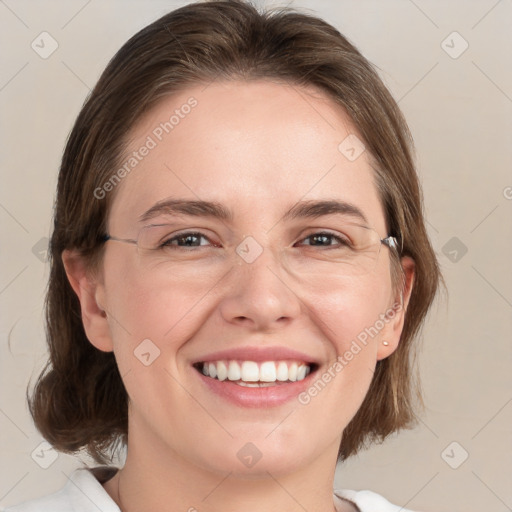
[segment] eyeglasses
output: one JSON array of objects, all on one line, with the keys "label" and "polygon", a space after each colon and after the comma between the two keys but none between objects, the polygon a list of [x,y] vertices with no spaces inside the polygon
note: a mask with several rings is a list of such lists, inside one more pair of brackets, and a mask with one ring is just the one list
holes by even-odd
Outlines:
[{"label": "eyeglasses", "polygon": [[[375,230],[366,226],[348,222],[344,222],[336,226],[336,230],[308,230],[290,247],[284,247],[280,252],[289,268],[299,273],[330,275],[362,275],[373,272],[383,245],[399,255],[398,237],[391,236],[381,239]],[[222,256],[224,261],[229,256],[243,259],[249,263],[256,260],[263,249],[254,238],[241,240],[236,246],[229,246],[212,240],[212,236],[197,229],[180,230],[176,232],[176,227],[169,224],[151,224],[141,228],[136,239],[120,238],[109,234],[105,235],[103,242],[113,241],[136,245],[141,258],[149,264],[154,261],[183,264],[187,262],[197,270],[201,261],[210,262],[212,258]]]}]

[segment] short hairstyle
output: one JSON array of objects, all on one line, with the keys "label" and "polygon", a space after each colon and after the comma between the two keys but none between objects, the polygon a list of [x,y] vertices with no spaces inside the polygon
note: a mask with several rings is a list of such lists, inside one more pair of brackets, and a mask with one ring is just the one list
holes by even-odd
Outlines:
[{"label": "short hairstyle", "polygon": [[[127,442],[128,397],[112,353],[99,351],[87,339],[82,322],[79,300],[68,282],[62,259],[64,249],[78,249],[91,269],[101,262],[109,210],[115,191],[99,199],[94,191],[105,184],[119,167],[129,141],[130,131],[141,117],[161,99],[195,84],[221,80],[242,80],[267,79],[295,86],[317,87],[347,113],[371,157],[377,189],[384,209],[389,234],[400,238],[401,256],[409,256],[415,261],[415,278],[398,349],[386,359],[378,361],[368,393],[359,410],[344,431],[338,457],[342,461],[370,442],[380,442],[392,433],[415,423],[414,406],[421,401],[413,369],[413,343],[433,301],[441,278],[438,263],[425,229],[421,192],[412,154],[413,143],[406,123],[396,103],[372,66],[348,40],[329,24],[314,16],[283,8],[262,12],[243,0],[228,0],[193,3],[168,13],[130,38],[111,60],[81,109],[67,142],[60,168],[49,257],[51,268],[45,306],[49,360],[28,397],[31,414],[39,431],[57,450],[70,453],[84,449],[98,462],[107,464],[116,447]],[[395,278],[399,262],[397,257],[392,263]]]}]

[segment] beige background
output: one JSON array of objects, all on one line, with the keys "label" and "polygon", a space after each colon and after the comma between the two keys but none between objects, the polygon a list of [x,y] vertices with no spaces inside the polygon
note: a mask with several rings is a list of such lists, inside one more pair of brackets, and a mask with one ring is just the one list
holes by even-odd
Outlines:
[{"label": "beige background", "polygon": [[[512,38],[510,28],[512,5],[510,0],[446,1],[407,0],[367,1],[297,1],[288,4],[313,10],[343,31],[378,68],[407,117],[416,141],[418,165],[423,184],[430,235],[441,263],[449,290],[449,300],[439,301],[423,331],[421,363],[426,407],[420,426],[367,451],[338,469],[336,487],[360,489],[368,488],[386,495],[391,501],[415,510],[444,511],[512,511],[511,459],[512,449],[511,329],[512,325],[512,172],[511,130],[512,126]],[[3,52],[0,71],[1,159],[0,217],[2,248],[0,255],[1,366],[0,423],[0,505],[5,506],[61,488],[77,459],[60,454],[54,462],[50,451],[38,460],[37,449],[42,440],[31,424],[24,398],[26,386],[45,360],[42,306],[48,267],[41,252],[48,235],[57,171],[65,140],[83,101],[111,56],[132,34],[166,12],[187,2],[167,1],[26,1],[0,0],[0,46]],[[31,42],[45,30],[59,43],[56,51],[44,60],[31,47]]]}]

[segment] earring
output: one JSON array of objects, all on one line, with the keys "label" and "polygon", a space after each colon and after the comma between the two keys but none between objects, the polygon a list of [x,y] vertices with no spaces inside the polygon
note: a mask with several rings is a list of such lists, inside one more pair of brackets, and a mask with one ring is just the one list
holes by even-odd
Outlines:
[{"label": "earring", "polygon": [[389,342],[384,340],[383,342],[382,342],[384,346],[388,346],[389,344]]}]

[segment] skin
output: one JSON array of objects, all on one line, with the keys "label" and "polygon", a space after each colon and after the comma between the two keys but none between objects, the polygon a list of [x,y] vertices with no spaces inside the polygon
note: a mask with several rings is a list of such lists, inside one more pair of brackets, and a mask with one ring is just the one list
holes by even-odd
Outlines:
[{"label": "skin", "polygon": [[[269,81],[231,82],[194,86],[162,101],[133,127],[128,151],[137,150],[156,127],[193,95],[199,104],[125,177],[116,190],[108,222],[109,233],[122,238],[137,238],[139,216],[156,203],[169,197],[220,202],[235,214],[232,221],[186,216],[177,219],[177,229],[195,228],[218,241],[232,256],[218,259],[210,246],[196,258],[172,262],[142,257],[134,245],[108,241],[100,273],[88,272],[78,254],[67,250],[63,255],[68,277],[81,302],[83,322],[90,342],[102,351],[114,351],[130,400],[127,464],[104,487],[123,510],[184,511],[193,507],[201,511],[333,511],[332,483],[342,431],[359,408],[368,389],[376,363],[396,350],[404,320],[404,308],[305,406],[294,399],[274,408],[241,408],[209,392],[190,364],[201,355],[238,346],[283,346],[303,351],[320,361],[320,374],[345,353],[356,336],[401,298],[391,283],[389,249],[383,246],[373,272],[355,277],[324,273],[333,266],[314,255],[315,248],[307,247],[313,261],[308,271],[299,271],[294,259],[282,256],[301,238],[325,228],[335,232],[341,216],[282,221],[283,213],[300,200],[336,199],[350,202],[360,208],[382,239],[388,235],[367,151],[351,163],[337,148],[342,140],[357,132],[343,110],[318,90],[293,87]],[[233,251],[245,236],[252,236],[264,250],[254,262],[248,264]],[[142,365],[133,352],[148,337],[160,349],[160,356],[149,366]],[[257,464],[248,469],[236,454],[249,441],[263,454]],[[404,307],[409,299],[414,273],[413,261],[402,259],[405,274]],[[341,510],[356,510],[347,501]]]}]

